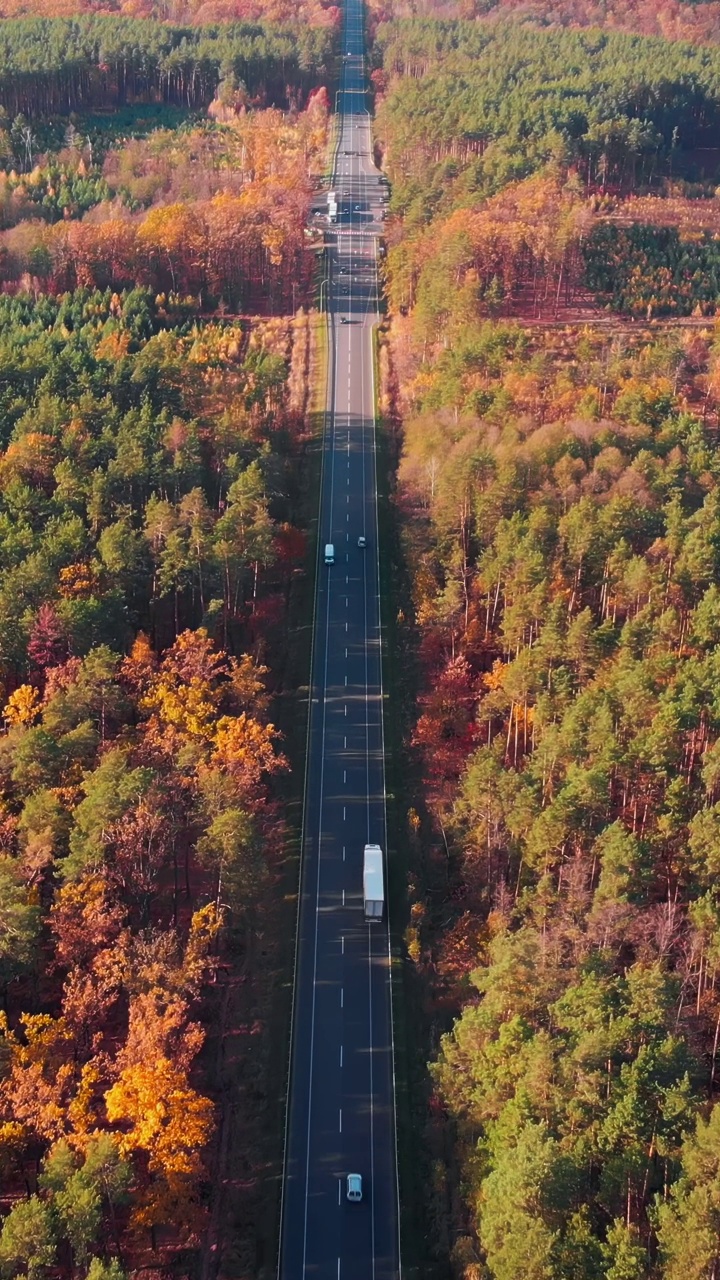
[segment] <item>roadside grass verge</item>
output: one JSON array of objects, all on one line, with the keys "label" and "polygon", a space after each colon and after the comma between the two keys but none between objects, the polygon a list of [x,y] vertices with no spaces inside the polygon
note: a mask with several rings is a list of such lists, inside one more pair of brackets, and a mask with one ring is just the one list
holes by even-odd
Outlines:
[{"label": "roadside grass verge", "polygon": [[281,886],[282,906],[274,998],[268,1012],[268,1041],[271,1047],[267,1096],[272,1110],[267,1128],[274,1136],[276,1155],[272,1176],[275,1191],[265,1197],[268,1213],[266,1232],[272,1265],[267,1275],[274,1275],[279,1244],[280,1206],[290,1055],[291,1020],[295,974],[297,918],[301,868],[308,718],[310,703],[311,664],[318,543],[318,507],[327,385],[328,339],[325,315],[319,312],[312,314],[312,351],[309,375],[310,392],[307,415],[309,439],[304,456],[299,488],[300,499],[294,522],[307,533],[305,565],[295,576],[289,600],[287,624],[287,648],[282,692],[276,700],[276,722],[283,735],[283,749],[292,767],[282,789],[283,826],[286,834]]},{"label": "roadside grass verge", "polygon": [[398,1155],[401,1214],[401,1241],[404,1280],[444,1280],[448,1269],[432,1255],[433,1233],[428,1214],[428,1188],[433,1184],[432,1155],[427,1144],[429,1083],[427,1065],[432,1054],[431,1029],[424,986],[407,949],[409,881],[421,874],[422,848],[412,820],[423,788],[419,765],[409,747],[419,691],[419,673],[412,619],[414,614],[409,573],[405,561],[394,493],[401,443],[398,424],[380,414],[379,394],[380,382],[379,349],[381,325],[374,329],[373,357],[375,362],[378,517],[380,545],[380,580],[387,805],[389,900],[390,909]]}]

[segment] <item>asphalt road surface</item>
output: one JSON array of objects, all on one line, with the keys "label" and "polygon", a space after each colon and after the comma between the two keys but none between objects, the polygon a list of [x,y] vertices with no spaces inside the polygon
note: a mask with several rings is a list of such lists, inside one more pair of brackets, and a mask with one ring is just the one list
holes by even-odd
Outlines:
[{"label": "asphalt road surface", "polygon": [[[381,228],[384,186],[373,161],[367,101],[362,6],[359,0],[346,0],[341,88],[337,104],[340,127],[333,186],[337,194],[338,220],[329,231],[327,290],[330,337],[330,370],[321,490],[318,581],[315,608],[310,727],[289,1104],[279,1266],[279,1280],[394,1280],[400,1273],[391,1001],[387,911],[382,923],[364,923],[361,867],[365,842],[386,848],[385,795],[372,329],[377,317],[377,236]],[[347,1203],[345,1178],[350,1171],[363,1177],[363,1201]],[[335,564],[323,565],[324,544],[334,544]]]}]

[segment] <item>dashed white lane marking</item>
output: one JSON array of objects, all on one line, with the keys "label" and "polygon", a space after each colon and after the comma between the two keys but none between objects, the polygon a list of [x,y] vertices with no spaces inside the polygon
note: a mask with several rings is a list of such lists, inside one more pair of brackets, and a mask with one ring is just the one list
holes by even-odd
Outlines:
[{"label": "dashed white lane marking", "polygon": [[340,1108],[339,1111],[339,1132],[342,1133],[342,1108]]},{"label": "dashed white lane marking", "polygon": [[342,1069],[343,1063],[343,1047],[341,1044],[340,1049],[340,1066]]},{"label": "dashed white lane marking", "polygon": [[340,990],[340,1007],[342,1008],[344,1005],[344,992],[342,987]]}]

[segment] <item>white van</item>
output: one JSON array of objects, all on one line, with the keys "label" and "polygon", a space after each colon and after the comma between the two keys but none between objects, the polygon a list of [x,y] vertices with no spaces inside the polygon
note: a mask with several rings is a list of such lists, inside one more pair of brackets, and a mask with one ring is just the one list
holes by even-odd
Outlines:
[{"label": "white van", "polygon": [[325,544],[324,560],[326,565],[333,565],[335,560],[334,545],[333,544]]}]

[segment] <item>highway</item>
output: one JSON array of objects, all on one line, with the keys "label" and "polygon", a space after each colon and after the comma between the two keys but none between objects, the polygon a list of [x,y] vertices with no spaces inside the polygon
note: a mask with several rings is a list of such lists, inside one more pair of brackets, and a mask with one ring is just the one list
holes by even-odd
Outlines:
[{"label": "highway", "polygon": [[[362,3],[345,0],[341,86],[337,97],[338,135],[333,181],[338,207],[337,222],[328,228],[326,295],[330,341],[328,391],[319,513],[318,558],[289,1094],[278,1272],[279,1280],[393,1280],[400,1275],[399,1208],[396,1149],[389,936],[386,912],[382,923],[365,924],[362,894],[363,845],[376,842],[387,850],[386,823],[372,327],[377,320],[377,236],[381,229],[384,184],[374,164],[367,106]],[[358,1204],[346,1201],[346,1175],[361,1173],[364,1199]],[[335,564],[326,567],[323,554],[326,543],[335,545]]]}]

